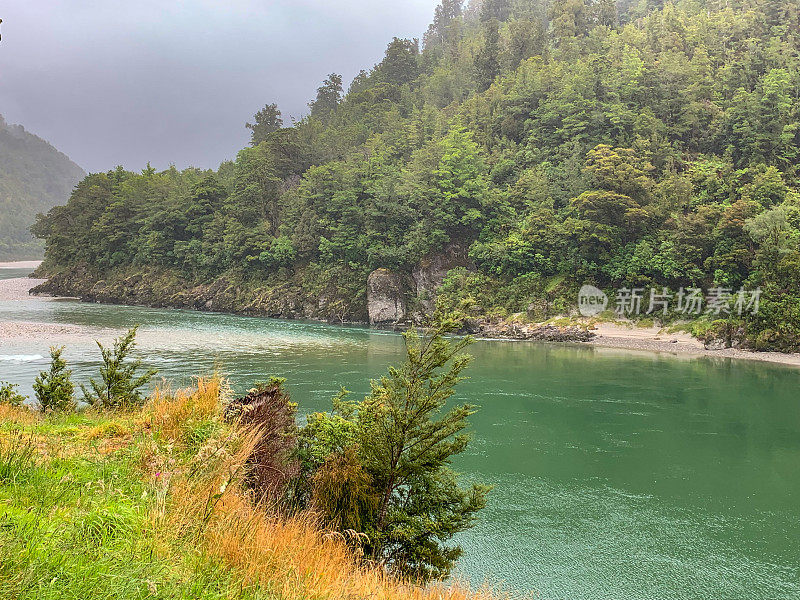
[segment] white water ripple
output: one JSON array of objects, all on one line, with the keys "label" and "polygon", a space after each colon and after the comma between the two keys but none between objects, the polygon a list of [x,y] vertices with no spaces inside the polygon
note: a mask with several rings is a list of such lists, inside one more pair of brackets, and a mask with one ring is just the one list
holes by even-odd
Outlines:
[{"label": "white water ripple", "polygon": [[22,354],[8,355],[0,354],[0,362],[8,362],[16,364],[20,364],[39,361],[44,360],[43,356],[38,354],[32,355],[20,355]]}]

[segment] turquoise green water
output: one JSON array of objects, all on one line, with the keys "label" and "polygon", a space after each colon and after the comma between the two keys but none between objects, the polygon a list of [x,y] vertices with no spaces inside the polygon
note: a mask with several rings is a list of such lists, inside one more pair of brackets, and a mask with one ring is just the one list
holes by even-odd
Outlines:
[{"label": "turquoise green water", "polygon": [[0,280],[16,278],[26,277],[30,274],[30,269],[20,268],[0,268]]},{"label": "turquoise green water", "polygon": [[[800,598],[800,395],[800,370],[757,363],[619,352],[580,347],[483,341],[471,347],[476,360],[458,396],[483,407],[473,419],[474,442],[455,465],[464,477],[496,485],[479,526],[459,538],[466,552],[458,572],[476,583],[487,581],[515,590],[534,591],[549,599],[733,599]],[[0,322],[12,320],[77,327],[89,334],[70,333],[67,356],[81,380],[96,368],[97,352],[91,337],[111,335],[104,328],[124,328],[141,322],[141,347],[150,363],[169,379],[185,382],[190,375],[220,368],[241,388],[273,374],[287,377],[293,398],[306,410],[324,409],[342,384],[360,395],[368,390],[368,380],[402,357],[402,341],[397,335],[373,330],[189,312],[106,306],[34,299],[22,302],[0,302]],[[20,383],[25,391],[45,362],[49,339],[0,339],[0,378]]]}]

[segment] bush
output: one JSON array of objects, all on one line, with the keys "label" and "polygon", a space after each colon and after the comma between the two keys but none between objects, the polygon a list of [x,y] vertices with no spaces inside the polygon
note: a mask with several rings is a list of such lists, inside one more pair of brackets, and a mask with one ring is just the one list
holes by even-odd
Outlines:
[{"label": "bush", "polygon": [[296,406],[282,387],[284,380],[272,379],[268,383],[260,385],[246,396],[233,401],[226,409],[226,418],[251,429],[259,436],[247,463],[247,482],[258,502],[279,502],[284,500],[284,494],[288,486],[300,473],[299,463],[297,459],[297,445]]},{"label": "bush", "polygon": [[61,412],[74,410],[76,404],[74,398],[74,385],[71,380],[72,371],[67,368],[67,362],[61,357],[65,347],[52,347],[50,351],[51,363],[49,371],[42,371],[37,377],[33,385],[34,391],[42,412],[51,412],[56,411]]},{"label": "bush", "polygon": [[334,402],[334,415],[313,415],[301,434],[303,457],[311,469],[311,506],[320,514],[326,526],[357,532],[364,554],[399,575],[424,581],[447,577],[461,552],[461,548],[449,544],[454,535],[472,526],[477,512],[483,508],[489,488],[478,484],[462,490],[448,465],[451,458],[465,449],[468,439],[463,433],[474,407],[466,405],[443,411],[471,358],[461,352],[470,342],[469,338],[454,343],[444,336],[456,325],[452,318],[444,319],[425,337],[412,330],[406,334],[407,361],[402,367],[390,369],[388,375],[372,383],[372,393],[362,402],[346,402],[341,393]]},{"label": "bush", "polygon": [[11,405],[9,406],[17,407],[21,406],[28,398],[18,393],[18,385],[0,381],[0,404]]},{"label": "bush", "polygon": [[138,324],[124,336],[114,341],[112,349],[104,348],[102,344],[96,342],[101,352],[103,363],[100,370],[101,381],[90,380],[91,392],[85,386],[81,386],[86,402],[96,407],[107,409],[127,409],[144,405],[144,398],[140,389],[147,385],[157,371],[153,369],[148,370],[140,375],[136,374],[141,370],[142,363],[141,359],[128,360],[135,347],[135,339],[138,328]]}]

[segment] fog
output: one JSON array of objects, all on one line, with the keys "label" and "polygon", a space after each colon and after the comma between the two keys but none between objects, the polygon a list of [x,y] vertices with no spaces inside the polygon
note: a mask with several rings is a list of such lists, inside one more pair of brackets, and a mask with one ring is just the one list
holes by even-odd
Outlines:
[{"label": "fog", "polygon": [[436,0],[372,1],[270,0],[182,0],[166,3],[153,0],[17,0],[1,5],[2,39],[0,46],[0,115],[46,139],[89,172],[105,171],[119,164],[139,170],[149,161],[157,168],[194,166],[213,167],[234,156],[250,139],[244,125],[263,104],[278,102],[286,121],[303,116],[321,81],[331,72],[343,73],[346,84],[360,70],[379,62],[391,37],[421,37],[433,15]]}]

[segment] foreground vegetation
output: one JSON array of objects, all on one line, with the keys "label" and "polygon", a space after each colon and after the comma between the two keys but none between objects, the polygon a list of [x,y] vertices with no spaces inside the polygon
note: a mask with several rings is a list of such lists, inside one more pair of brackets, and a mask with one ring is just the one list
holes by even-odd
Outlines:
[{"label": "foreground vegetation", "polygon": [[[446,578],[462,550],[450,544],[453,535],[471,526],[489,490],[479,484],[462,490],[448,465],[452,456],[462,451],[469,440],[463,433],[473,408],[467,405],[442,411],[469,360],[461,351],[469,341],[451,342],[439,330],[425,337],[407,335],[408,363],[373,384],[372,392],[362,403],[348,400],[344,391],[335,399],[332,412],[312,414],[301,427],[281,379],[259,384],[246,396],[234,401],[222,377],[199,378],[194,388],[174,392],[162,387],[146,398],[120,384],[116,387],[129,402],[95,402],[91,408],[75,413],[73,401],[49,402],[41,389],[60,398],[73,387],[59,348],[53,350],[53,365],[36,380],[41,409],[38,415],[25,408],[12,386],[0,385],[0,598],[198,598],[441,598],[490,597],[454,586],[417,587],[424,582]],[[135,361],[120,357],[121,381],[142,383]],[[132,343],[135,330],[114,344],[117,351]]]},{"label": "foreground vegetation", "polygon": [[604,0],[482,0],[463,7],[461,0],[443,0],[423,41],[394,39],[380,64],[356,77],[345,95],[341,77],[333,74],[321,85],[307,117],[285,129],[276,106],[268,105],[250,125],[253,145],[217,171],[117,171],[92,175],[81,183],[67,206],[54,209],[35,229],[48,243],[44,274],[61,275],[62,292],[83,294],[98,284],[110,299],[193,305],[175,289],[203,298],[200,306],[282,315],[366,320],[368,275],[379,267],[397,273],[411,311],[429,306],[419,270],[430,264],[464,268],[449,278],[450,305],[466,305],[474,316],[523,312],[538,320],[575,310],[578,287],[585,282],[602,288],[763,288],[759,315],[722,315],[721,334],[748,348],[790,350],[800,349],[800,200],[797,165],[800,154],[800,14],[793,0],[695,0],[623,2]]}]

